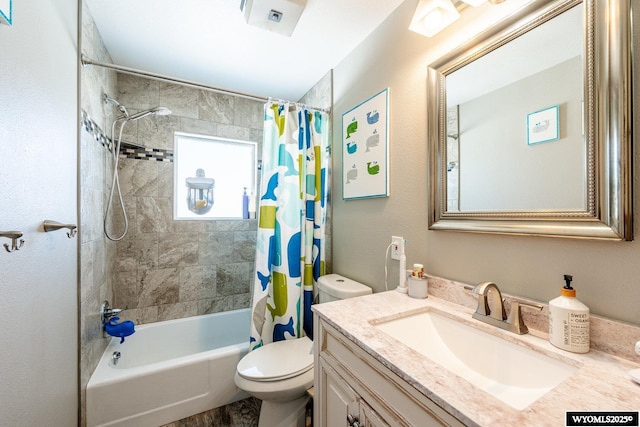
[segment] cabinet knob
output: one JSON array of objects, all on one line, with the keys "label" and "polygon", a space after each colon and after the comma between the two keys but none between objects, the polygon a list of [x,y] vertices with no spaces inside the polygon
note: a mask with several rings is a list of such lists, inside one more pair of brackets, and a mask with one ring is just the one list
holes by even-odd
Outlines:
[{"label": "cabinet knob", "polygon": [[347,419],[349,427],[361,427],[358,417],[351,414],[347,414]]}]

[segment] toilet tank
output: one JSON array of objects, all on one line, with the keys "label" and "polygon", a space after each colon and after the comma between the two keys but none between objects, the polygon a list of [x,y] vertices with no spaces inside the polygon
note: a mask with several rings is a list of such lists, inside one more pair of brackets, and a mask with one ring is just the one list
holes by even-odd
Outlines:
[{"label": "toilet tank", "polygon": [[319,303],[334,301],[370,294],[372,293],[372,289],[368,286],[337,274],[329,274],[320,277],[318,281]]}]

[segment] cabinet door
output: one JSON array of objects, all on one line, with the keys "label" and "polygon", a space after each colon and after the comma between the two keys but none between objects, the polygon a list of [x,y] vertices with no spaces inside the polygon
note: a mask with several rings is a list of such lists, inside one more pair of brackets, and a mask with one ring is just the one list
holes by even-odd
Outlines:
[{"label": "cabinet door", "polygon": [[321,421],[319,427],[346,427],[350,425],[347,420],[349,415],[359,418],[359,399],[357,395],[336,372],[322,363],[320,367],[321,371],[320,376],[321,380],[325,388],[321,388],[323,395],[323,404],[320,409],[321,413],[319,418]]},{"label": "cabinet door", "polygon": [[361,419],[364,427],[390,427],[376,412],[363,401],[361,399],[360,404],[360,409]]}]

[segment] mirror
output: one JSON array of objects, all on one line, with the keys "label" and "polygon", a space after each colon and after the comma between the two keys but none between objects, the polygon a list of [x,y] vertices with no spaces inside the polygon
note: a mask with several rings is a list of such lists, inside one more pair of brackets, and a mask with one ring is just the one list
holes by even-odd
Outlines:
[{"label": "mirror", "polygon": [[632,240],[631,155],[631,21],[629,1],[621,0],[556,0],[548,2],[534,2],[431,65],[428,70],[428,110],[430,127],[428,137],[430,161],[430,229],[621,240]]}]

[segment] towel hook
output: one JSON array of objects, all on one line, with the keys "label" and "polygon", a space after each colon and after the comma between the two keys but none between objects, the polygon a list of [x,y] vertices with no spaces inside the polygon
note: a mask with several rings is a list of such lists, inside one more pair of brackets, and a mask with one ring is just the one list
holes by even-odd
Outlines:
[{"label": "towel hook", "polygon": [[18,231],[5,231],[0,233],[0,237],[4,237],[8,238],[12,240],[11,247],[6,243],[3,244],[7,252],[11,253],[22,248],[24,244],[24,240],[22,239],[23,233]]},{"label": "towel hook", "polygon": [[58,222],[50,220],[45,220],[43,224],[44,230],[45,232],[49,232],[58,230],[62,228],[66,228],[70,231],[66,233],[68,238],[76,237],[77,233],[77,226],[74,224],[62,224]]}]

